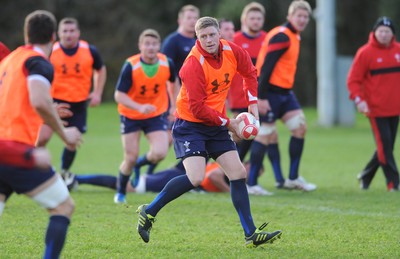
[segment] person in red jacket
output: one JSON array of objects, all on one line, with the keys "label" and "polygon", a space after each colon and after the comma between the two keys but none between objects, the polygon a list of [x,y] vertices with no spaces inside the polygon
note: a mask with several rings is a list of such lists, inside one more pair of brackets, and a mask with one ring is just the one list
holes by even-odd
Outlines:
[{"label": "person in red jacket", "polygon": [[237,211],[244,233],[246,246],[251,247],[273,242],[282,235],[280,230],[269,233],[263,230],[266,224],[256,228],[251,215],[249,198],[246,186],[246,171],[240,160],[235,144],[229,133],[235,138],[239,138],[238,125],[243,119],[229,119],[226,114],[225,100],[234,75],[238,72],[244,77],[243,91],[249,93],[247,101],[249,111],[258,119],[257,98],[257,85],[256,70],[245,50],[231,42],[221,39],[219,25],[216,19],[211,17],[202,17],[197,22],[195,28],[197,39],[196,43],[186,59],[180,71],[182,86],[177,98],[175,114],[177,118],[173,126],[174,149],[177,159],[182,159],[187,174],[171,179],[152,202],[138,207],[138,222],[137,231],[145,243],[149,242],[151,228],[159,211],[170,202],[201,184],[205,176],[207,158],[211,157],[220,165],[230,181],[230,190],[232,202]]},{"label": "person in red jacket", "polygon": [[359,112],[363,113],[369,118],[376,144],[376,150],[363,171],[358,177],[360,181],[362,189],[368,189],[377,170],[381,165],[386,179],[387,189],[390,191],[395,190],[399,190],[399,174],[394,157],[393,152],[399,120],[400,110],[400,91],[399,87],[400,75],[400,44],[396,41],[394,36],[395,30],[392,20],[387,17],[380,17],[376,22],[370,35],[367,43],[358,49],[352,65],[349,72],[347,83],[350,99],[354,100]]}]

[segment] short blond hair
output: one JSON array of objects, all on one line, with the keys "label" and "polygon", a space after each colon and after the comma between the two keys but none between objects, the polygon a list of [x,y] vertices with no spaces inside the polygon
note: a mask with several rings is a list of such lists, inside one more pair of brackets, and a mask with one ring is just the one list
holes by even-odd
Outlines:
[{"label": "short blond hair", "polygon": [[292,15],[296,10],[300,9],[305,10],[310,14],[312,13],[312,10],[310,5],[307,1],[301,0],[293,0],[288,9],[288,15]]},{"label": "short blond hair", "polygon": [[156,39],[160,42],[161,42],[161,38],[159,34],[156,30],[152,29],[147,29],[145,30],[140,34],[139,39],[139,44],[143,41],[145,37],[152,37]]},{"label": "short blond hair", "polygon": [[243,23],[247,16],[249,12],[254,11],[256,11],[261,12],[265,17],[265,9],[263,5],[257,2],[252,2],[248,4],[247,4],[244,8],[241,15],[241,22]]},{"label": "short blond hair", "polygon": [[193,5],[189,5],[191,4],[187,5],[186,5],[181,8],[178,14],[178,18],[182,18],[183,17],[185,12],[189,11],[196,12],[198,14],[200,14],[200,12],[199,8]]},{"label": "short blond hair", "polygon": [[59,27],[60,25],[69,24],[75,24],[78,29],[79,29],[79,23],[77,19],[72,17],[67,17],[63,18],[59,23]]},{"label": "short blond hair", "polygon": [[205,16],[197,20],[195,27],[196,35],[198,35],[199,30],[209,27],[215,27],[219,32],[219,25],[218,20],[212,17]]}]

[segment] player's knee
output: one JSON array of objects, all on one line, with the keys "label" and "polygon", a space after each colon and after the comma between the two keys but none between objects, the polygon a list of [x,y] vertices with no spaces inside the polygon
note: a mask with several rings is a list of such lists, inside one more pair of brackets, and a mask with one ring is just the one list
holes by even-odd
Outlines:
[{"label": "player's knee", "polygon": [[56,214],[70,216],[72,213],[74,208],[74,204],[69,194],[68,190],[60,176],[56,175],[56,179],[53,183],[31,197],[36,202],[43,207],[48,209],[52,214]]},{"label": "player's knee", "polygon": [[135,165],[138,158],[138,155],[136,154],[132,154],[126,153],[128,154],[125,154],[124,158],[124,162],[126,165],[127,166],[131,168],[132,167]]},{"label": "player's knee", "polygon": [[301,131],[305,132],[306,128],[306,124],[305,117],[303,113],[299,113],[288,119],[285,123],[288,129],[293,132],[294,131]]},{"label": "player's knee", "polygon": [[276,134],[276,126],[273,124],[263,124],[265,123],[261,124],[259,131],[257,136],[261,136],[261,137],[265,136],[269,136],[273,134]]},{"label": "player's knee", "polygon": [[166,157],[167,153],[167,150],[169,149],[164,150],[160,149],[158,150],[152,150],[149,155],[149,160],[153,162],[154,163],[158,162],[162,160]]}]

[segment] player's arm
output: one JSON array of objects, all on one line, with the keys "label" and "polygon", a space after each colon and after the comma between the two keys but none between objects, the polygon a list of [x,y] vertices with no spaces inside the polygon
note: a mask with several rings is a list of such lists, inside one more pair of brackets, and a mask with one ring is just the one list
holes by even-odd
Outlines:
[{"label": "player's arm", "polygon": [[257,74],[255,66],[253,64],[249,55],[246,51],[234,44],[230,44],[233,51],[237,60],[237,63],[241,65],[237,67],[238,73],[242,76],[243,80],[243,89],[246,94],[246,98],[248,105],[248,111],[254,115],[259,120],[259,116],[257,104],[257,99],[258,101],[257,94],[258,85],[257,78]]},{"label": "player's arm", "polygon": [[353,63],[350,68],[349,73],[347,80],[347,86],[349,93],[350,99],[354,101],[356,105],[359,112],[365,113],[369,112],[368,104],[366,103],[362,86],[365,79],[367,72],[368,74],[367,60],[365,51],[361,48],[362,49],[358,50],[354,59]]},{"label": "player's arm", "polygon": [[90,95],[89,97],[90,101],[90,106],[96,106],[100,104],[101,103],[102,95],[106,81],[107,76],[107,72],[106,67],[103,62],[100,55],[97,50],[93,45],[90,45],[90,50],[94,60],[93,69],[93,90]]},{"label": "player's arm", "polygon": [[174,117],[174,113],[176,109],[176,101],[180,88],[180,84],[178,79],[177,78],[176,74],[176,69],[172,59],[168,58],[168,60],[170,71],[170,77],[167,83],[168,95],[169,95],[170,105],[169,115],[171,116],[171,121]]}]

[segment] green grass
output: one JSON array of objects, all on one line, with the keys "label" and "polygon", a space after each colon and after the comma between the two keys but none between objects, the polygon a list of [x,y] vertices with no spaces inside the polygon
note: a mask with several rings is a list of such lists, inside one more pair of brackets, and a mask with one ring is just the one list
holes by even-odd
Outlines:
[{"label": "green grass", "polygon": [[[164,208],[158,216],[151,234],[151,241],[147,244],[143,243],[136,232],[137,217],[134,212],[138,205],[150,202],[156,194],[129,194],[127,206],[117,206],[113,202],[114,191],[98,187],[80,186],[79,190],[72,193],[76,206],[62,258],[400,258],[400,218],[399,193],[388,193],[385,188],[383,174],[379,172],[369,191],[361,191],[356,180],[357,173],[362,169],[374,150],[373,138],[367,120],[359,116],[355,127],[350,128],[338,127],[328,129],[317,126],[316,110],[306,109],[309,128],[301,168],[302,176],[318,185],[317,191],[310,193],[294,191],[275,190],[273,177],[267,158],[265,159],[266,171],[259,181],[262,186],[276,193],[271,197],[259,197],[251,196],[252,214],[257,225],[270,220],[269,230],[282,229],[283,237],[274,244],[252,249],[245,248],[241,226],[228,194],[185,194]],[[44,231],[47,225],[47,212],[25,197],[14,194],[7,204],[0,222],[0,258],[40,258],[43,250]],[[106,173],[116,175],[122,156],[118,117],[115,105],[107,104],[90,110],[88,128],[84,144],[80,149],[73,167],[74,173]],[[280,144],[283,170],[287,172],[288,165],[287,156],[288,131],[280,125]],[[61,145],[57,138],[53,138],[49,146],[53,154],[54,165],[58,167]],[[166,168],[174,164],[173,150],[157,169]],[[146,143],[142,142],[142,153],[146,152]],[[395,158],[400,157],[396,150]]]}]

